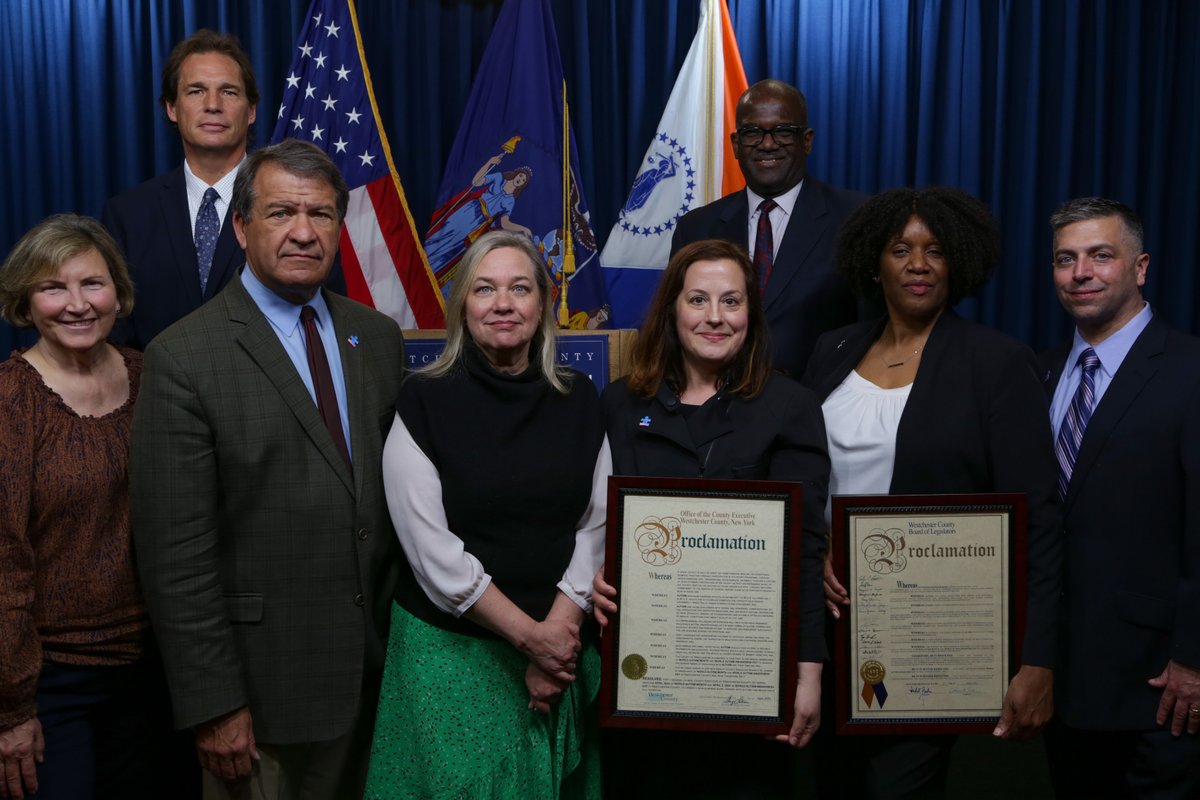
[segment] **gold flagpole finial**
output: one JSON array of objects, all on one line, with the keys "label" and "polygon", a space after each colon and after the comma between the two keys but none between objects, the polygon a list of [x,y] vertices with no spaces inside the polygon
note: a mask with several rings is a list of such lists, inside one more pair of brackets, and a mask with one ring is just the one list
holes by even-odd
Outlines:
[{"label": "gold flagpole finial", "polygon": [[571,205],[570,194],[571,178],[570,151],[570,133],[566,83],[564,78],[562,86],[563,114],[562,124],[563,146],[563,162],[562,166],[563,186],[563,206],[562,243],[564,248],[561,272],[558,317],[559,328],[569,328],[570,313],[568,303],[568,292],[570,278],[576,271],[571,220]]}]

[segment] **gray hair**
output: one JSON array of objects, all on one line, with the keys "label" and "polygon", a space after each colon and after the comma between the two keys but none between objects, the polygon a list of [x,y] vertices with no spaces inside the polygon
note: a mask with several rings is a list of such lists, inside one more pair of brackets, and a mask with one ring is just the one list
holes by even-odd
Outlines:
[{"label": "gray hair", "polygon": [[245,220],[250,220],[255,199],[255,180],[260,169],[267,164],[274,164],[290,175],[322,181],[334,190],[339,224],[344,221],[348,205],[349,190],[344,178],[330,157],[313,144],[289,137],[278,144],[253,151],[247,157],[238,172],[230,205],[231,209]]},{"label": "gray hair", "polygon": [[1059,207],[1050,217],[1050,223],[1055,232],[1068,225],[1079,222],[1117,216],[1122,222],[1125,234],[1135,245],[1138,252],[1144,252],[1144,226],[1138,214],[1126,205],[1118,201],[1101,197],[1083,197],[1069,200]]}]

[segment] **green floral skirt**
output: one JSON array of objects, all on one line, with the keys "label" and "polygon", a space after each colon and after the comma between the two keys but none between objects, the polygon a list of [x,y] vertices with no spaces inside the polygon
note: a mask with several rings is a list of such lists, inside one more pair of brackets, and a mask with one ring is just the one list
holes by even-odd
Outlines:
[{"label": "green floral skirt", "polygon": [[529,699],[524,680],[527,659],[506,642],[460,635],[423,622],[395,604],[365,795],[366,800],[592,800],[601,796],[598,731],[595,703],[600,681],[599,654],[587,643],[578,662],[577,678],[548,716],[527,709]]}]

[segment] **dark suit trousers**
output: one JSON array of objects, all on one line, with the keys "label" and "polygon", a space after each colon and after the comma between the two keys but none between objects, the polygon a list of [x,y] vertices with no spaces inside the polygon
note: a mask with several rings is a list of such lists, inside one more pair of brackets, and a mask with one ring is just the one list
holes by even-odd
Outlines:
[{"label": "dark suit trousers", "polygon": [[945,797],[951,751],[958,737],[949,735],[929,736],[837,735],[833,733],[833,717],[832,713],[822,716],[822,727],[816,743],[819,796],[823,800],[941,800]]},{"label": "dark suit trousers", "polygon": [[603,750],[605,781],[605,797],[623,800],[667,800],[672,797],[693,800],[784,800],[795,796],[791,790],[792,750],[787,745],[750,734],[612,729],[605,731]]},{"label": "dark suit trousers", "polygon": [[1142,800],[1180,800],[1200,798],[1200,735],[1173,737],[1168,728],[1142,732],[1132,731],[1105,732],[1071,728],[1055,718],[1045,731],[1045,740],[1055,794],[1059,798],[1138,798]]}]

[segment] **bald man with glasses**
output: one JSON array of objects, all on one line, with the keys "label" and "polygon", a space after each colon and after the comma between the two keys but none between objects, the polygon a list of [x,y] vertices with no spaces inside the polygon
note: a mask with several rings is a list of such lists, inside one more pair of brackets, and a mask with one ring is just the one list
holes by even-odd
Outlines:
[{"label": "bald man with glasses", "polygon": [[860,304],[833,266],[836,238],[843,221],[866,199],[864,195],[824,184],[806,174],[807,159],[813,145],[814,131],[808,126],[807,101],[795,87],[778,80],[763,80],[750,87],[739,99],[736,112],[737,129],[731,136],[732,148],[748,187],[692,211],[680,218],[672,242],[672,254],[693,241],[715,238],[746,246],[754,262],[772,337],[774,365],[799,379],[817,337],[825,331],[851,323],[860,318]]}]

